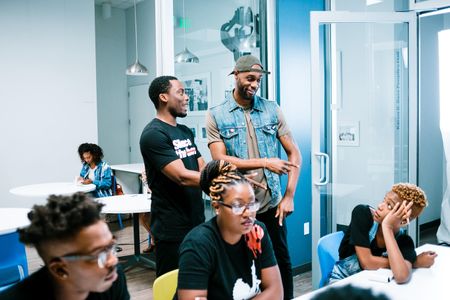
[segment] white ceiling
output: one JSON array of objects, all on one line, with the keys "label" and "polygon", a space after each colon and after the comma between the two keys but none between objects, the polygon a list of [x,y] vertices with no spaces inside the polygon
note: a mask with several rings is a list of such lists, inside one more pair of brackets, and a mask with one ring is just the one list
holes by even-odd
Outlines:
[{"label": "white ceiling", "polygon": [[[106,3],[110,3],[112,7],[118,8],[121,9],[126,9],[133,6],[134,4],[134,0],[95,0],[95,4],[97,5],[101,5],[106,2]],[[136,4],[137,3],[144,1],[145,0],[136,0]]]}]

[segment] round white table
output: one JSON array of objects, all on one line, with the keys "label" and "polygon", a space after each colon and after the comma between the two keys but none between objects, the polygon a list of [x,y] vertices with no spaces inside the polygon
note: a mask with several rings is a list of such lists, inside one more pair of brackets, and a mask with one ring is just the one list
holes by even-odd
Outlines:
[{"label": "round white table", "polygon": [[10,193],[21,196],[32,197],[47,197],[52,194],[59,195],[71,195],[77,192],[83,192],[87,193],[95,190],[96,186],[93,184],[77,184],[73,182],[56,182],[52,183],[46,183],[27,185],[14,188],[10,189]]},{"label": "round white table", "polygon": [[139,221],[139,213],[151,212],[151,203],[150,194],[126,194],[124,195],[119,195],[107,197],[96,198],[97,201],[105,205],[102,209],[102,213],[107,213],[120,214],[131,213],[133,216],[133,225],[134,247],[134,255],[122,257],[119,258],[126,259],[126,261],[123,265],[124,271],[128,270],[139,264],[150,268],[155,269],[155,262],[147,256],[140,253],[140,244]]},{"label": "round white table", "polygon": [[10,233],[14,232],[18,229],[29,225],[30,222],[27,216],[31,209],[27,208],[0,208],[0,233],[1,235]]},{"label": "round white table", "polygon": [[124,195],[119,195],[107,197],[96,198],[96,202],[97,201],[106,205],[102,209],[102,213],[122,214],[131,213],[141,213],[150,212],[151,208],[151,199],[147,195],[141,194],[126,194]]}]

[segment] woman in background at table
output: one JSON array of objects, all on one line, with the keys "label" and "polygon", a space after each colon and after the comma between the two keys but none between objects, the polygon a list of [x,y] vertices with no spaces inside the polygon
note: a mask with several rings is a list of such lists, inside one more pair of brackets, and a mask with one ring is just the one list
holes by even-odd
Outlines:
[{"label": "woman in background at table", "polygon": [[408,225],[410,220],[417,218],[427,205],[426,196],[422,189],[413,184],[405,183],[399,183],[392,186],[391,190],[386,194],[383,201],[375,209],[367,205],[358,205],[353,210],[350,224],[346,231],[339,248],[339,255],[340,259],[335,265],[330,276],[330,283],[352,275],[362,270],[372,270],[380,268],[390,268],[397,283],[404,283],[408,281],[411,275],[412,268],[429,267],[434,264],[435,252],[427,251],[416,256],[414,243],[411,237],[401,228]]},{"label": "woman in background at table", "polygon": [[246,178],[237,170],[236,166],[222,160],[212,160],[201,172],[200,183],[201,189],[211,197],[211,203],[217,215],[207,222],[197,226],[188,233],[180,247],[179,269],[177,291],[178,299],[194,299],[200,297],[211,299],[283,299],[283,292],[280,273],[274,254],[269,236],[263,223],[256,221],[256,214],[261,204],[256,200],[252,186]]},{"label": "woman in background at table", "polygon": [[112,196],[112,188],[111,190],[112,182],[112,172],[110,167],[107,163],[102,161],[103,156],[103,152],[101,148],[97,145],[92,143],[84,143],[79,146],[78,151],[82,164],[82,168],[80,172],[80,176],[77,180],[83,184],[93,184],[96,186],[96,190],[92,193],[94,197],[103,197]]}]

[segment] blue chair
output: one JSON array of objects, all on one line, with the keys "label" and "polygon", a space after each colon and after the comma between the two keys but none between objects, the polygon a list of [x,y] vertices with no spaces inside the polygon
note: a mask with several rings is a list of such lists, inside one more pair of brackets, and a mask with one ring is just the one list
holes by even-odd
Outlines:
[{"label": "blue chair", "polygon": [[19,236],[18,232],[12,232],[4,235],[0,235],[0,291],[18,282],[27,276],[28,276],[28,271],[27,260],[26,256],[25,247],[19,240]]},{"label": "blue chair", "polygon": [[318,242],[317,248],[320,267],[321,273],[321,277],[319,287],[323,287],[327,282],[336,261],[339,260],[339,255],[338,250],[341,242],[344,236],[344,231],[339,231],[337,232],[331,233],[320,238]]}]

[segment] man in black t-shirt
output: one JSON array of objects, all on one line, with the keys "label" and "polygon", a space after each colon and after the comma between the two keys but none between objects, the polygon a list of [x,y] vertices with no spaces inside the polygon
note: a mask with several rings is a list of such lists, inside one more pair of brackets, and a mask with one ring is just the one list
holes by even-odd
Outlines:
[{"label": "man in black t-shirt", "polygon": [[103,205],[92,200],[83,193],[77,193],[71,196],[50,196],[46,205],[35,205],[32,212],[28,216],[32,225],[19,230],[21,242],[34,245],[45,264],[45,266],[22,281],[14,285],[0,294],[0,299],[12,300],[17,299],[80,299],[125,300],[130,299],[124,274],[121,270],[117,268],[118,259],[116,255],[115,240],[106,223],[100,219],[100,212]]},{"label": "man in black t-shirt", "polygon": [[194,227],[204,221],[204,206],[201,191],[198,187],[200,176],[199,170],[205,165],[204,161],[194,142],[194,136],[189,128],[176,122],[177,117],[186,117],[188,108],[189,97],[185,93],[184,85],[174,76],[162,76],[154,79],[149,88],[149,96],[157,111],[156,117],[144,128],[140,140],[140,146],[145,166],[148,184],[152,192],[152,200],[151,209],[152,213],[151,224],[151,230],[155,240],[156,272],[157,277],[165,273],[178,268],[178,249],[185,235]]}]

